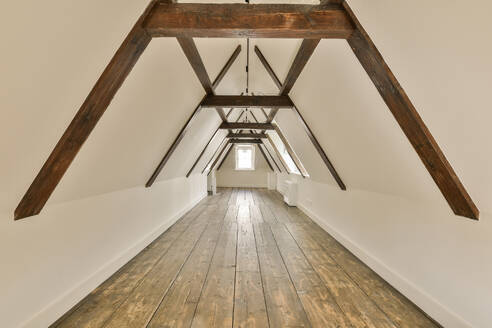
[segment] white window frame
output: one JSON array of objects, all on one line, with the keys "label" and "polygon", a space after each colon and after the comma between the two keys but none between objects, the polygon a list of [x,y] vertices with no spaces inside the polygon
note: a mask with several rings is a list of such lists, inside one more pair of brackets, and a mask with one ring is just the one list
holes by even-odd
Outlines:
[{"label": "white window frame", "polygon": [[[255,169],[255,149],[254,145],[250,144],[246,144],[242,145],[236,145],[235,148],[235,170],[240,171],[254,171]],[[239,168],[238,165],[238,151],[243,149],[250,150],[251,150],[251,168]]]}]

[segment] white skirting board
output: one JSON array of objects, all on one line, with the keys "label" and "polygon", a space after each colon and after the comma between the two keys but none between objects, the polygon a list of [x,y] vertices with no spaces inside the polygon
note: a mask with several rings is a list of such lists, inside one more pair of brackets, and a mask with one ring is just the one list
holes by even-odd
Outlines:
[{"label": "white skirting board", "polygon": [[300,203],[296,206],[328,233],[380,276],[409,299],[427,314],[439,323],[444,327],[463,328],[472,328],[472,325],[456,314],[445,307],[431,296],[399,274],[387,266],[376,257],[366,251],[349,238],[340,233],[314,213],[309,210],[305,205]]},{"label": "white skirting board", "polygon": [[113,259],[88,278],[48,305],[20,326],[24,328],[31,328],[46,327],[54,322],[74,306],[87,295],[129,261],[169,228],[179,219],[206,197],[207,197],[207,192],[193,201],[176,215],[170,218],[163,223],[156,229],[128,248]]}]

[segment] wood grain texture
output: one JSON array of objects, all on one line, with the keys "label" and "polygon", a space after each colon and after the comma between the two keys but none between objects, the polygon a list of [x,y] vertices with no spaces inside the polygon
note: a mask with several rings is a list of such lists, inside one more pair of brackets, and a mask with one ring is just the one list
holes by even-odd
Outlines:
[{"label": "wood grain texture", "polygon": [[[206,70],[201,57],[199,53],[195,43],[193,39],[188,37],[178,37],[177,40],[194,71],[199,80],[207,94],[214,94],[214,89],[212,83]],[[226,64],[226,67],[229,62],[229,60]]]},{"label": "wood grain texture", "polygon": [[307,123],[296,106],[294,106],[293,109],[294,112],[309,138],[320,156],[341,190],[346,190],[346,186],[332,163],[328,157],[315,136]]},{"label": "wood grain texture", "polygon": [[229,133],[227,136],[227,138],[241,138],[258,139],[265,139],[267,138],[266,134],[252,133]]},{"label": "wood grain texture", "polygon": [[479,211],[434,138],[382,56],[346,2],[343,5],[357,28],[353,35],[348,40],[349,45],[372,81],[403,131],[412,145],[451,208],[455,214],[475,220],[479,220]]},{"label": "wood grain texture", "polygon": [[147,188],[151,187],[156,180],[159,175],[164,167],[171,157],[173,153],[174,153],[181,142],[186,135],[193,122],[198,116],[202,109],[202,108],[199,104],[192,113],[185,124],[182,128],[173,142],[147,182],[146,185]]},{"label": "wood grain texture", "polygon": [[254,130],[273,130],[275,129],[273,125],[274,124],[262,123],[222,123],[220,127],[222,129],[226,129],[226,130],[231,129],[235,129]]},{"label": "wood grain texture", "polygon": [[[210,85],[210,81],[207,73],[195,44],[192,39],[182,38],[178,40],[190,63],[195,71],[208,95],[209,94],[213,94],[215,89],[219,84],[238,56],[241,49],[240,44],[223,67],[212,85]],[[201,111],[200,105],[198,105],[188,120],[182,128],[178,135],[171,145],[147,182],[145,187],[151,187],[170,158],[185,136],[192,123]],[[193,166],[185,177],[189,177],[197,164],[203,155],[206,149],[218,131],[216,131],[198,157]],[[222,108],[216,108],[223,121],[227,121],[227,117],[231,114],[232,110],[226,115],[223,112]]]},{"label": "wood grain texture", "polygon": [[155,5],[155,1],[152,1],[125,39],[105,69],[59,141],[51,153],[20,202],[14,212],[14,219],[17,220],[39,214],[88,137],[110,104],[113,98],[127,77],[150,42],[152,37],[142,28],[142,23]]},{"label": "wood grain texture", "polygon": [[[321,146],[314,134],[307,123],[302,116],[298,108],[294,104],[293,109],[297,117],[311,141],[320,156],[333,177],[341,189],[342,190],[346,190],[346,187],[340,176],[332,163]],[[283,85],[278,78],[259,48],[255,45],[255,51],[263,65],[271,77],[274,82],[280,90],[283,90]],[[272,122],[277,113],[273,109],[268,116],[262,108],[262,113],[266,118],[267,122]],[[306,63],[310,56],[301,56],[305,59]],[[312,51],[314,51],[315,47],[311,47]],[[298,51],[301,52],[302,48]],[[332,0],[337,1],[339,0]]]},{"label": "wood grain texture", "polygon": [[270,108],[291,108],[293,105],[289,97],[283,96],[217,96],[209,95],[202,101],[201,106],[204,107],[210,107],[243,108],[261,107]]},{"label": "wood grain texture", "polygon": [[301,73],[310,58],[311,57],[320,41],[320,39],[304,39],[302,42],[285,80],[280,90],[280,95],[288,95],[290,92]]},{"label": "wood grain texture", "polygon": [[354,256],[298,209],[286,206],[278,192],[260,189],[218,188],[218,194],[205,199],[144,250],[55,323],[52,327],[213,327],[246,327],[255,328],[300,327],[435,328],[441,327]]},{"label": "wood grain texture", "polygon": [[278,4],[197,4],[187,3],[179,4],[159,3],[144,24],[148,32],[154,37],[192,37],[255,38],[333,38],[346,39],[353,33],[354,27],[341,6],[337,5],[323,6]]},{"label": "wood grain texture", "polygon": [[228,210],[220,236],[216,250],[214,254],[210,268],[207,274],[206,282],[195,313],[191,327],[202,327],[206,328],[213,327],[232,327],[233,323],[233,316],[236,262],[237,226],[236,218],[237,216],[237,206],[230,206]]}]

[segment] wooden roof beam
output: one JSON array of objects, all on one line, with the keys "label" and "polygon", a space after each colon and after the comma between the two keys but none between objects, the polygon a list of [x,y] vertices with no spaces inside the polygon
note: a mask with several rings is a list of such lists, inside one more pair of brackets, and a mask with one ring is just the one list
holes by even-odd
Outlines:
[{"label": "wooden roof beam", "polygon": [[254,133],[229,133],[227,136],[227,138],[241,138],[260,139],[266,139],[267,137],[265,133],[260,134]]},{"label": "wooden roof beam", "polygon": [[[180,43],[192,66],[200,80],[205,90],[211,89],[213,94],[215,89],[219,84],[223,77],[236,59],[241,48],[240,46],[237,47],[232,55],[223,67],[221,71],[215,80],[214,83],[208,86],[210,81],[207,74],[202,61],[194,43],[193,40],[182,39]],[[191,115],[168,150],[147,182],[145,187],[151,187],[166,164],[186,134],[189,128],[200,112],[202,108],[200,103]],[[226,116],[222,108],[216,108],[216,109],[223,122],[227,120],[227,116],[233,111],[231,110]],[[206,99],[206,97],[201,100]]]},{"label": "wooden roof beam", "polygon": [[357,19],[348,4],[344,1],[343,5],[356,27],[356,32],[348,39],[348,43],[359,61],[367,73],[403,131],[412,145],[451,208],[456,215],[478,220],[479,216],[479,211],[437,143],[418,113],[414,106],[367,33]]},{"label": "wooden roof beam", "polygon": [[327,38],[348,39],[354,31],[354,27],[346,13],[340,5],[319,6],[291,4],[218,4],[177,3],[160,2],[153,9],[151,14],[144,23],[144,27],[152,37],[189,37],[250,38],[293,38],[314,39]]},{"label": "wooden roof beam", "polygon": [[256,129],[263,130],[273,130],[275,129],[273,125],[274,124],[264,123],[227,123],[227,122],[221,124],[220,129],[237,129],[254,130],[258,130]]},{"label": "wooden roof beam", "polygon": [[[314,134],[294,103],[293,109],[296,115],[315,148],[333,177],[339,186],[341,190],[346,190],[346,186],[328,157],[318,141]],[[282,84],[273,70],[269,64],[267,60],[258,47],[255,47],[255,51],[267,71],[276,85],[282,90]],[[263,108],[262,113],[266,117],[268,121],[272,115],[267,115]],[[273,117],[276,115],[273,113]],[[307,56],[303,56],[304,58]]]},{"label": "wooden roof beam", "polygon": [[292,108],[293,104],[289,97],[285,96],[219,96],[209,95],[202,100],[201,106],[211,108],[219,107],[232,108],[252,108],[256,107],[277,108]]},{"label": "wooden roof beam", "polygon": [[230,139],[230,142],[233,144],[261,144],[262,142],[262,140],[260,139]]}]

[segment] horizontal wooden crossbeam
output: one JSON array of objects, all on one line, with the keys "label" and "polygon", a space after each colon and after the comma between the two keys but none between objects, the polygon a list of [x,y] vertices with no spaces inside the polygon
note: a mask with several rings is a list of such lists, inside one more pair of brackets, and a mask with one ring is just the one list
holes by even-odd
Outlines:
[{"label": "horizontal wooden crossbeam", "polygon": [[266,123],[231,123],[225,122],[220,125],[220,129],[227,129],[225,130],[234,129],[255,130],[257,129],[262,130],[273,130],[276,128],[272,125],[274,124]]},{"label": "horizontal wooden crossbeam", "polygon": [[262,144],[262,140],[260,139],[230,139],[230,143],[235,144]]},{"label": "horizontal wooden crossbeam", "polygon": [[354,27],[346,13],[340,5],[331,5],[321,6],[290,4],[207,4],[158,2],[144,23],[144,27],[152,37],[209,37],[232,38],[293,38],[314,39],[327,38],[346,39],[350,37],[354,31]]},{"label": "horizontal wooden crossbeam", "polygon": [[254,107],[259,108],[292,108],[293,104],[289,97],[285,96],[221,96],[209,95],[201,101],[201,106],[204,107],[214,108],[218,107],[233,108],[250,108]]},{"label": "horizontal wooden crossbeam", "polygon": [[267,135],[263,133],[262,134],[248,133],[229,133],[227,136],[227,138],[241,138],[266,139],[267,137]]}]

